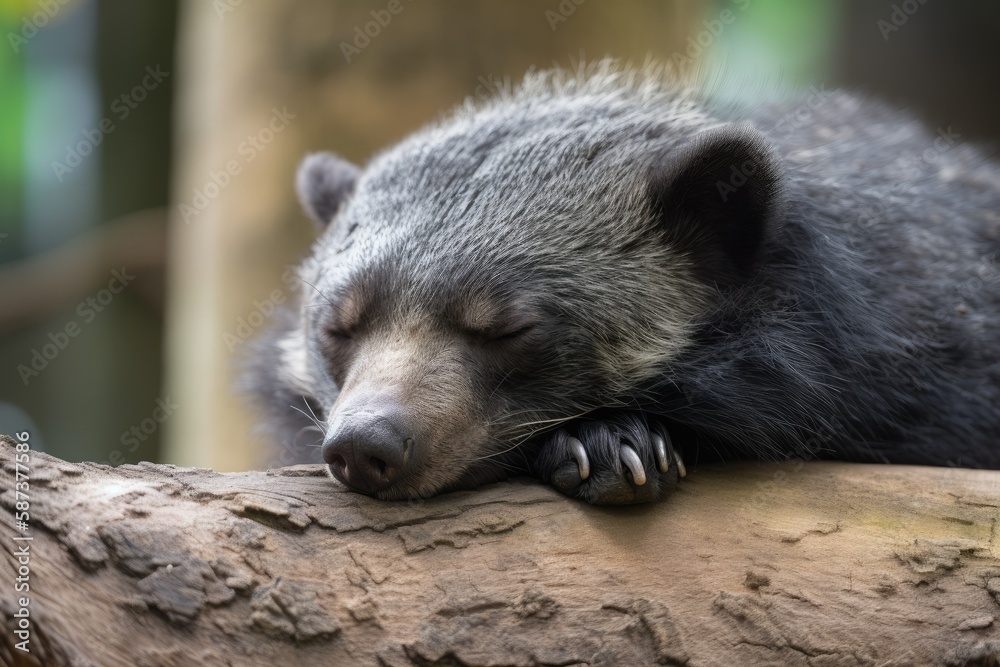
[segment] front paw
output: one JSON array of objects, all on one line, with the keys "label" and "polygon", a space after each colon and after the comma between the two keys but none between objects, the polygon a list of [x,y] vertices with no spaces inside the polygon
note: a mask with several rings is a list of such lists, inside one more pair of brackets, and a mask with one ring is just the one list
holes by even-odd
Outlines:
[{"label": "front paw", "polygon": [[685,471],[681,458],[672,445],[666,429],[659,422],[649,421],[640,413],[624,413],[605,420],[575,422],[572,427],[559,429],[548,436],[541,448],[534,464],[534,471],[542,479],[566,494],[593,504],[634,504],[658,500],[674,489]]}]

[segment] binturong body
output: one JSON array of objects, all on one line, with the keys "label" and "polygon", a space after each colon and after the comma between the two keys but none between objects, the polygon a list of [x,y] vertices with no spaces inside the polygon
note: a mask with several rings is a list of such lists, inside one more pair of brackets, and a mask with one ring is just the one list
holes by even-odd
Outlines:
[{"label": "binturong body", "polygon": [[299,197],[323,231],[301,269],[302,300],[256,348],[252,381],[272,432],[285,443],[314,441],[334,476],[354,489],[388,500],[429,495],[521,474],[533,475],[571,495],[593,503],[632,503],[660,499],[676,486],[685,467],[710,459],[787,457],[1000,468],[1000,170],[946,128],[930,132],[906,116],[840,93],[815,93],[812,101],[727,115],[709,112],[694,95],[667,84],[654,72],[633,72],[602,63],[581,74],[541,72],[484,104],[469,104],[358,168],[327,152],[308,156],[298,172]]}]

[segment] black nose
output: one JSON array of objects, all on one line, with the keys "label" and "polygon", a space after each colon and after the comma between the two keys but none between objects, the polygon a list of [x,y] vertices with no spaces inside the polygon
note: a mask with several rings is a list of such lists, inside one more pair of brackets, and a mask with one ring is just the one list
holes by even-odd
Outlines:
[{"label": "black nose", "polygon": [[333,419],[322,449],[323,457],[335,477],[346,485],[364,493],[372,494],[390,487],[401,479],[412,456],[413,438],[406,436],[393,418],[389,416],[362,412],[338,416]]}]

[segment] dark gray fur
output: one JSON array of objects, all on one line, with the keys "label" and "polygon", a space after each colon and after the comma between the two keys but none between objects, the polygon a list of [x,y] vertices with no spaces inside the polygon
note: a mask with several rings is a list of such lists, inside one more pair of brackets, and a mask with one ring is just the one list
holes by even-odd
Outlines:
[{"label": "dark gray fur", "polygon": [[[321,342],[323,323],[343,293],[362,294],[371,330],[403,332],[402,322],[424,322],[438,332],[471,378],[470,400],[489,428],[484,438],[432,445],[424,475],[395,497],[469,486],[521,470],[551,481],[566,457],[546,427],[611,428],[599,438],[633,440],[644,462],[651,462],[641,426],[651,420],[664,425],[689,463],[721,457],[805,457],[1000,468],[1000,168],[954,137],[927,159],[937,135],[901,113],[844,94],[820,92],[813,100],[734,113],[712,113],[693,95],[664,82],[656,73],[621,71],[602,63],[583,76],[544,72],[482,106],[471,105],[373,159],[354,182],[340,159],[310,157],[299,176],[299,191],[312,216],[330,224],[303,267],[305,302],[257,349],[255,386],[277,438],[288,440],[310,423],[287,405],[309,400],[321,419],[337,397],[338,385]],[[453,315],[473,298],[529,304],[540,324],[517,357],[529,356],[530,368],[454,344]],[[590,449],[598,464],[621,472],[609,442]],[[298,344],[310,376],[286,370],[284,359]],[[650,500],[675,482],[654,479]],[[600,488],[573,494],[601,502]],[[730,180],[747,163],[754,174]]]},{"label": "dark gray fur", "polygon": [[300,200],[306,208],[308,214],[322,226],[326,226],[334,217],[342,204],[346,202],[354,188],[361,171],[356,166],[334,155],[327,153],[314,153],[305,158],[296,178],[296,189]]}]

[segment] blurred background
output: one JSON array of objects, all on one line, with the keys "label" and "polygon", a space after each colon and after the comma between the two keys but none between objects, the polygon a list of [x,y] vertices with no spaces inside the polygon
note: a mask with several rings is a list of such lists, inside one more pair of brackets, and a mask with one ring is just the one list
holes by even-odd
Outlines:
[{"label": "blurred background", "polygon": [[994,0],[821,0],[655,1],[285,0],[0,0],[0,329],[0,433],[30,431],[32,446],[63,458],[117,464],[151,460],[232,470],[291,463],[294,454],[270,450],[252,434],[253,418],[232,388],[246,339],[268,325],[272,302],[293,298],[296,287],[287,270],[306,252],[314,232],[295,202],[292,182],[297,163],[306,152],[327,148],[359,163],[467,97],[485,97],[502,79],[518,80],[528,68],[567,67],[609,54],[641,65],[649,56],[669,63],[682,73],[710,72],[712,94],[727,100],[796,93],[820,99],[825,89],[844,87],[881,97],[996,153],[1000,108],[997,44],[1000,4]]}]

